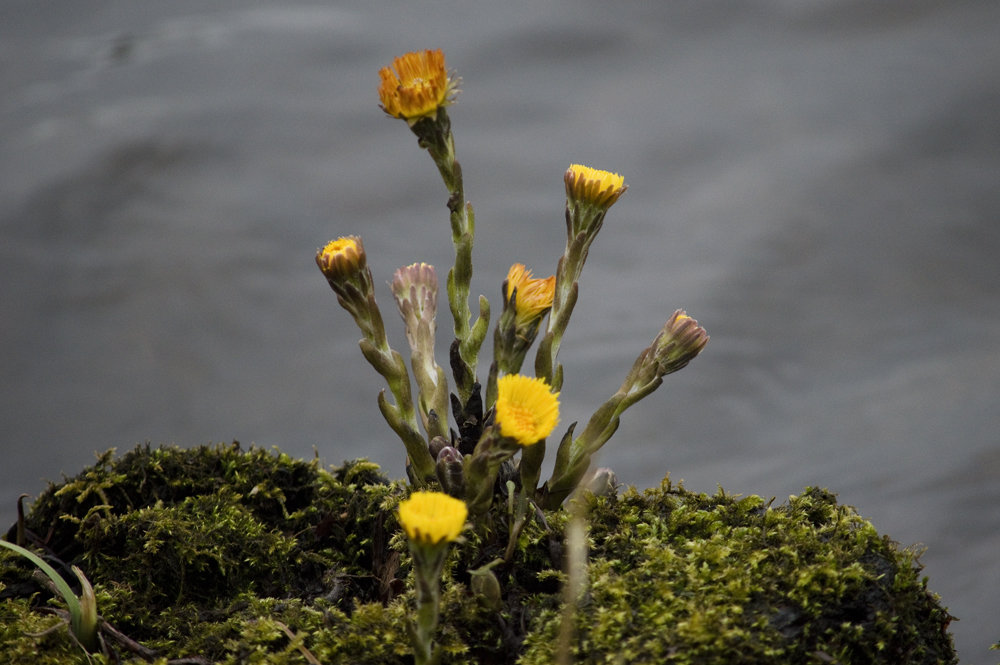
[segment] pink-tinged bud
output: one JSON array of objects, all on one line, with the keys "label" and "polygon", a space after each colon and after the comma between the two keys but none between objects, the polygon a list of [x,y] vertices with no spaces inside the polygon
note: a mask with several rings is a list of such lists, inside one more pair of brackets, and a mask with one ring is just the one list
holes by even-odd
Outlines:
[{"label": "pink-tinged bud", "polygon": [[397,269],[391,283],[391,290],[405,324],[408,341],[412,349],[417,348],[419,324],[426,321],[432,337],[435,329],[436,303],[438,288],[438,281],[434,267],[425,263],[414,263],[414,264]]},{"label": "pink-tinged bud", "polygon": [[697,321],[689,316],[682,310],[676,310],[666,323],[664,327],[654,341],[654,357],[661,367],[659,372],[661,376],[680,370],[699,354],[709,341],[709,336],[703,327],[699,325]]}]

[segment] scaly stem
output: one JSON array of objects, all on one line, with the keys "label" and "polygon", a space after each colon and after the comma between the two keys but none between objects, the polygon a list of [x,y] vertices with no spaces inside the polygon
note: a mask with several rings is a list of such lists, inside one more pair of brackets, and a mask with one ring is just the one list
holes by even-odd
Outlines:
[{"label": "scaly stem", "polygon": [[440,606],[440,578],[448,547],[446,543],[434,545],[418,545],[411,543],[411,551],[413,555],[416,599],[416,619],[411,628],[411,636],[414,648],[414,660],[417,665],[429,665],[437,661],[433,638],[438,625]]},{"label": "scaly stem", "polygon": [[561,342],[578,297],[578,281],[592,243],[603,222],[605,211],[577,207],[573,202],[568,201],[565,214],[567,229],[567,242],[564,252],[557,265],[554,297],[546,334],[540,342],[536,357],[535,370],[537,377],[545,379],[556,390],[560,390],[562,383],[562,369],[556,361]]},{"label": "scaly stem", "polygon": [[480,299],[480,316],[470,327],[471,312],[468,303],[472,273],[472,252],[475,228],[474,212],[471,205],[465,199],[461,166],[455,156],[454,140],[446,110],[440,107],[435,117],[424,118],[413,124],[411,128],[418,138],[420,146],[428,151],[436,165],[449,194],[448,205],[453,244],[455,249],[455,264],[448,274],[447,287],[450,307],[454,321],[455,336],[459,343],[459,355],[464,366],[464,371],[456,373],[457,391],[463,403],[469,399],[475,379],[479,351],[486,333],[489,316],[489,306],[484,297]]}]

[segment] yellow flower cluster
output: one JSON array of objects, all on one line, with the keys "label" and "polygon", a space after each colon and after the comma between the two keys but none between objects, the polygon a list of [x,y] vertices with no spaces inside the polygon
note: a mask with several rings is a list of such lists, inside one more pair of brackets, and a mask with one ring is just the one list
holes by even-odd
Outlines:
[{"label": "yellow flower cluster", "polygon": [[571,199],[584,203],[588,203],[599,208],[607,209],[617,201],[627,188],[623,176],[616,173],[600,170],[578,164],[572,164],[567,170],[564,177],[566,185],[567,196]]},{"label": "yellow flower cluster", "polygon": [[410,540],[419,545],[435,545],[456,540],[464,527],[468,512],[465,502],[441,492],[427,491],[417,491],[400,503],[398,508],[399,520]]},{"label": "yellow flower cluster", "polygon": [[505,301],[509,301],[511,295],[516,288],[516,322],[518,326],[524,326],[543,316],[553,305],[555,286],[555,275],[545,278],[532,278],[532,272],[522,264],[518,263],[511,266],[507,276],[506,289],[504,293]]},{"label": "yellow flower cluster", "polygon": [[501,435],[515,440],[522,445],[532,445],[548,437],[559,423],[559,410],[558,393],[551,392],[550,386],[542,379],[515,374],[511,374],[498,378],[495,420],[500,428]]},{"label": "yellow flower cluster", "polygon": [[449,104],[455,92],[456,83],[446,72],[443,52],[439,49],[407,53],[394,59],[392,68],[386,67],[379,71],[380,80],[379,95],[383,110],[391,116],[408,120],[414,120],[427,116],[434,116],[439,108]]}]

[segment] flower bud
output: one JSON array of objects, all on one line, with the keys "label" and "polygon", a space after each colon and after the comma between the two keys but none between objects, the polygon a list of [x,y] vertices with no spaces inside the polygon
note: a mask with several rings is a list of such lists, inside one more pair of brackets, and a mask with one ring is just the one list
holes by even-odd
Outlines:
[{"label": "flower bud", "polygon": [[338,285],[355,278],[364,271],[367,265],[365,251],[360,237],[354,236],[345,236],[330,242],[317,252],[316,261],[321,270],[336,291]]},{"label": "flower bud", "polygon": [[465,495],[465,484],[463,456],[455,447],[447,446],[440,450],[437,456],[436,471],[438,479],[444,489],[449,495],[459,497]]},{"label": "flower bud", "polygon": [[316,261],[331,287],[338,297],[338,301],[353,317],[367,339],[379,349],[384,350],[388,348],[381,316],[375,301],[373,282],[361,238],[356,236],[344,236],[328,243],[316,253]]},{"label": "flower bud", "polygon": [[428,447],[431,455],[435,460],[437,459],[442,450],[450,445],[449,441],[444,436],[436,436],[431,439]]},{"label": "flower bud", "polygon": [[[415,263],[396,270],[391,285],[392,292],[404,322],[407,339],[412,351],[419,349],[433,356],[438,281],[434,267],[425,263]],[[427,330],[424,336],[420,334],[421,323],[427,323]]]},{"label": "flower bud", "polygon": [[500,609],[502,600],[502,591],[498,580],[495,574],[485,566],[482,570],[470,571],[470,586],[471,590],[483,606],[490,610],[496,610]]},{"label": "flower bud", "polygon": [[682,310],[676,310],[669,319],[653,343],[655,360],[659,363],[659,375],[662,376],[680,370],[699,354],[709,341],[709,336],[704,328]]}]

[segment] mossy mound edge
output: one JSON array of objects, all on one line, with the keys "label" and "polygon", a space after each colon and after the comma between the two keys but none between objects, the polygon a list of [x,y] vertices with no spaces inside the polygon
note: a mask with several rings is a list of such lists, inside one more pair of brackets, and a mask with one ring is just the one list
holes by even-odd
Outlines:
[{"label": "mossy mound edge", "polygon": [[[33,505],[25,523],[32,540],[57,561],[81,567],[96,588],[99,612],[116,630],[155,652],[152,662],[298,664],[303,662],[408,665],[409,558],[395,518],[395,507],[407,491],[402,483],[388,481],[374,464],[360,459],[332,469],[259,448],[244,450],[236,443],[187,449],[141,446],[118,458],[110,450],[79,474],[49,487]],[[578,603],[572,652],[575,663],[707,664],[760,663],[887,663],[948,664],[957,662],[947,627],[951,617],[926,587],[915,552],[900,548],[828,491],[810,488],[777,507],[758,497],[695,493],[665,480],[659,488],[584,499],[589,527],[588,585]],[[561,618],[564,511],[546,513],[546,524],[534,523],[522,534],[512,565],[495,569],[503,591],[498,608],[475,594],[469,571],[494,558],[506,542],[505,518],[499,505],[487,528],[467,535],[452,551],[446,573],[440,636],[444,663],[494,663],[536,665],[555,662]],[[19,558],[0,551],[0,651],[13,663],[75,663],[87,660],[64,628],[44,632],[62,621],[49,610],[60,606]],[[106,634],[107,654],[90,654],[93,664],[151,662]]]}]

